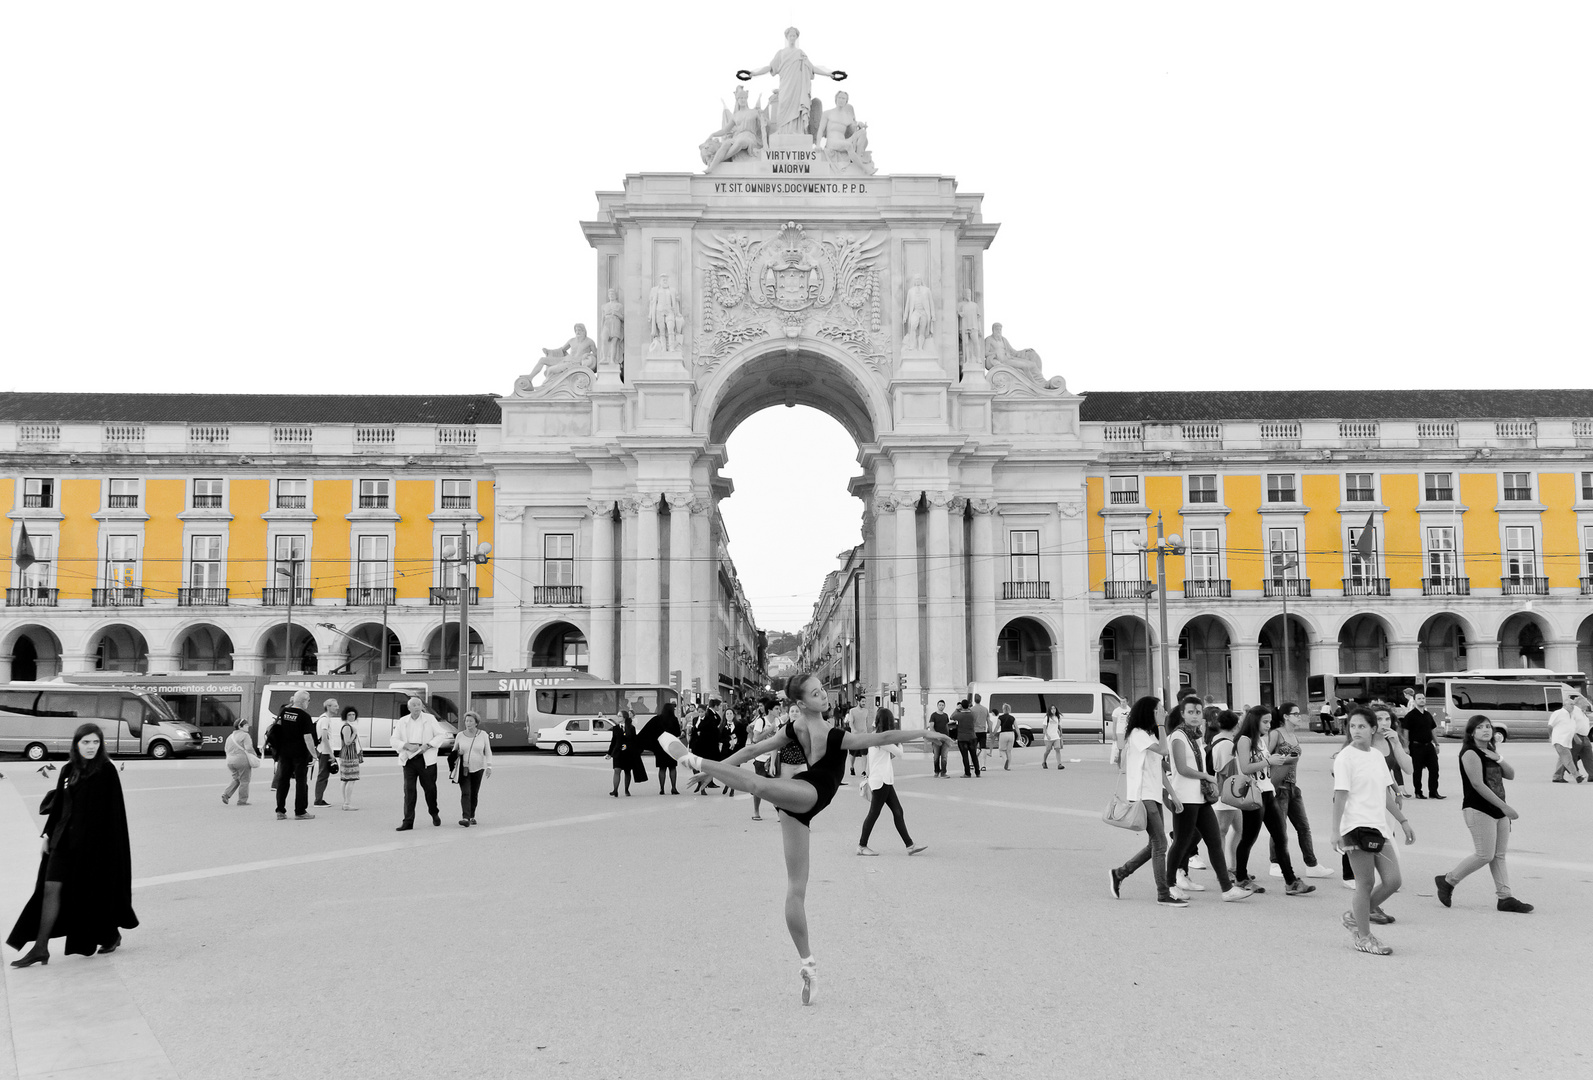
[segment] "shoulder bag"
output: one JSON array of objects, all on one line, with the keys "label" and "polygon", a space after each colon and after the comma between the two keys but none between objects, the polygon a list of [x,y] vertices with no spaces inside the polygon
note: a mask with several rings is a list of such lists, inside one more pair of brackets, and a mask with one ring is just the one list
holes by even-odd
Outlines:
[{"label": "shoulder bag", "polygon": [[1255,785],[1248,776],[1236,772],[1226,777],[1222,783],[1219,796],[1221,803],[1243,811],[1259,810],[1263,804]]},{"label": "shoulder bag", "polygon": [[[1125,795],[1114,792],[1102,816],[1102,820],[1109,825],[1133,832],[1143,832],[1146,828],[1146,813],[1143,803],[1137,800],[1128,800]],[[1120,777],[1125,772],[1121,760],[1119,766]]]}]

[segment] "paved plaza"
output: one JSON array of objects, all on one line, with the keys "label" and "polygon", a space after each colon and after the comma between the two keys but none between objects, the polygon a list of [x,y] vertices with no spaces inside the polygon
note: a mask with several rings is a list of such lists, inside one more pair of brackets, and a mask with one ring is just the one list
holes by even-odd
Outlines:
[{"label": "paved plaza", "polygon": [[[654,782],[615,802],[603,760],[503,755],[485,787],[476,829],[457,827],[457,789],[442,784],[444,826],[395,835],[401,792],[395,763],[374,758],[358,785],[356,813],[321,807],[314,822],[276,821],[263,784],[245,809],[220,804],[220,761],[125,762],[139,927],[112,957],[55,956],[49,967],[4,971],[0,1078],[286,1077],[1027,1076],[1587,1076],[1586,1005],[1592,986],[1593,786],[1551,785],[1546,744],[1511,745],[1511,802],[1523,812],[1510,862],[1518,894],[1539,907],[1531,916],[1497,914],[1486,873],[1463,884],[1450,911],[1434,900],[1432,879],[1467,850],[1450,743],[1442,751],[1451,800],[1409,804],[1419,843],[1404,852],[1408,887],[1387,906],[1399,921],[1381,936],[1397,950],[1386,960],[1354,953],[1338,919],[1350,895],[1328,878],[1310,898],[1284,898],[1280,887],[1236,905],[1200,893],[1188,910],[1157,909],[1148,867],[1110,900],[1104,871],[1130,854],[1135,839],[1097,820],[1115,777],[1100,745],[1070,746],[1067,771],[1040,770],[1038,748],[979,780],[934,780],[926,756],[911,753],[897,772],[911,833],[930,850],[909,860],[885,817],[874,832],[875,860],[854,856],[864,805],[853,782],[815,822],[809,915],[823,982],[816,1007],[799,1006],[798,965],[782,920],[783,873],[778,823],[751,821],[749,797],[659,797]],[[27,896],[37,861],[35,809],[48,781],[14,758],[0,764],[0,904],[8,926]],[[1328,832],[1328,745],[1309,744],[1300,775],[1319,834]]]}]

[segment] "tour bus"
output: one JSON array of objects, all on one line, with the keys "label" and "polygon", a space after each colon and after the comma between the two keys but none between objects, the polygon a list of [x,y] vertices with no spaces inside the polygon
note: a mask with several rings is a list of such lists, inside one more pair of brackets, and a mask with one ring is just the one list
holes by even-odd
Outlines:
[{"label": "tour bus", "polygon": [[[494,749],[525,749],[533,746],[540,723],[533,718],[533,693],[539,689],[580,685],[603,686],[608,684],[587,672],[571,668],[540,668],[514,671],[473,671],[469,673],[470,707],[480,717],[480,728],[490,737]],[[381,686],[421,698],[438,719],[457,727],[459,720],[459,676],[455,670],[396,674],[379,680]]]},{"label": "tour bus", "polygon": [[1497,678],[1491,673],[1440,673],[1426,677],[1424,688],[1427,708],[1436,722],[1438,732],[1447,737],[1462,738],[1467,722],[1475,715],[1487,716],[1502,739],[1547,738],[1549,733],[1549,715],[1562,706],[1565,686],[1570,685],[1582,693],[1584,684],[1571,683],[1568,677],[1539,669],[1509,669],[1509,678]]},{"label": "tour bus", "polygon": [[[991,681],[973,682],[968,695],[980,694],[992,717],[992,732],[997,728],[995,720],[1003,705],[1009,706],[1019,729],[1018,744],[1028,747],[1037,737],[1042,739],[1046,713],[1051,706],[1059,707],[1063,734],[1085,734],[1107,741],[1112,712],[1122,703],[1116,692],[1100,683],[1056,681],[1020,676],[1008,676]],[[955,709],[955,702],[948,702],[948,713]]]},{"label": "tour bus", "polygon": [[[341,718],[352,708],[355,714],[349,719],[365,752],[392,753],[392,733],[395,722],[408,712],[408,700],[413,691],[392,686],[365,687],[360,679],[350,676],[273,676],[260,695],[257,717],[257,746],[263,746],[266,733],[283,707],[289,704],[294,694],[302,689],[309,692],[310,700],[306,709],[313,717],[321,716],[326,699],[336,699]],[[445,722],[444,726],[451,738],[453,727]]]},{"label": "tour bus", "polygon": [[255,718],[262,686],[267,682],[267,676],[192,672],[165,674],[141,674],[130,672],[86,672],[61,676],[67,682],[156,694],[168,704],[179,720],[197,727],[203,735],[201,751],[219,754],[240,715]]},{"label": "tour bus", "polygon": [[15,682],[0,686],[0,752],[22,753],[29,761],[42,761],[50,754],[68,754],[75,731],[82,723],[97,723],[104,733],[105,749],[109,754],[144,755],[157,759],[188,755],[200,747],[202,736],[197,726],[182,721],[158,695],[137,690],[53,682]]}]

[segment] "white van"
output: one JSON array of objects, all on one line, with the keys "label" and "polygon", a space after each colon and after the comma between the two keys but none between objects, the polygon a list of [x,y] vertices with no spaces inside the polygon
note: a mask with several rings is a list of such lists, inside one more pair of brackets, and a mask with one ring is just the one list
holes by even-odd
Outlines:
[{"label": "white van", "polygon": [[16,682],[0,685],[0,752],[21,753],[30,761],[42,761],[51,754],[69,754],[76,729],[84,723],[96,723],[104,733],[105,752],[120,755],[140,754],[159,759],[189,754],[201,748],[204,739],[198,727],[180,721],[167,703],[155,694],[124,689],[66,684],[59,682]]},{"label": "white van", "polygon": [[1473,715],[1485,715],[1503,739],[1547,738],[1549,734],[1549,715],[1562,705],[1564,683],[1551,679],[1495,679],[1460,674],[1429,676],[1424,686],[1428,709],[1434,718],[1438,733],[1446,737],[1463,737],[1466,725]]},{"label": "white van", "polygon": [[1111,715],[1122,701],[1113,690],[1100,683],[1056,681],[1014,676],[970,684],[968,695],[981,694],[984,705],[990,709],[993,731],[997,729],[996,720],[1003,705],[1008,706],[1016,719],[1019,730],[1019,745],[1027,746],[1037,739],[1043,740],[1046,711],[1054,705],[1060,709],[1062,729],[1066,735],[1085,735],[1107,742]]}]

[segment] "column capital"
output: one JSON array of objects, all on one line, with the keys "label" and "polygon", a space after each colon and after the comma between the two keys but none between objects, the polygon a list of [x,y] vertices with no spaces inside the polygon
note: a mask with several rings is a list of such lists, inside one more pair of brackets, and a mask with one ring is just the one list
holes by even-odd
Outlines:
[{"label": "column capital", "polygon": [[612,513],[615,505],[615,500],[611,499],[603,500],[594,499],[587,502],[586,507],[590,515],[596,519]]},{"label": "column capital", "polygon": [[689,508],[694,500],[694,495],[690,490],[683,491],[669,491],[664,493],[664,498],[672,512]]},{"label": "column capital", "polygon": [[942,490],[925,491],[925,496],[930,506],[944,508],[953,500],[953,495],[950,491]]},{"label": "column capital", "polygon": [[950,511],[956,514],[961,515],[967,508],[969,501],[965,496],[956,495],[949,499],[947,504]]},{"label": "column capital", "polygon": [[694,515],[706,515],[710,514],[713,508],[712,500],[703,498],[694,498],[690,504],[690,512]]},{"label": "column capital", "polygon": [[627,496],[618,500],[618,507],[622,515],[626,517],[635,517],[643,504],[643,499],[636,496]]},{"label": "column capital", "polygon": [[968,503],[970,508],[975,515],[988,515],[996,512],[999,505],[996,500],[987,498],[969,498]]},{"label": "column capital", "polygon": [[873,509],[876,514],[893,512],[898,508],[902,501],[898,494],[893,492],[877,493],[873,499]]}]

